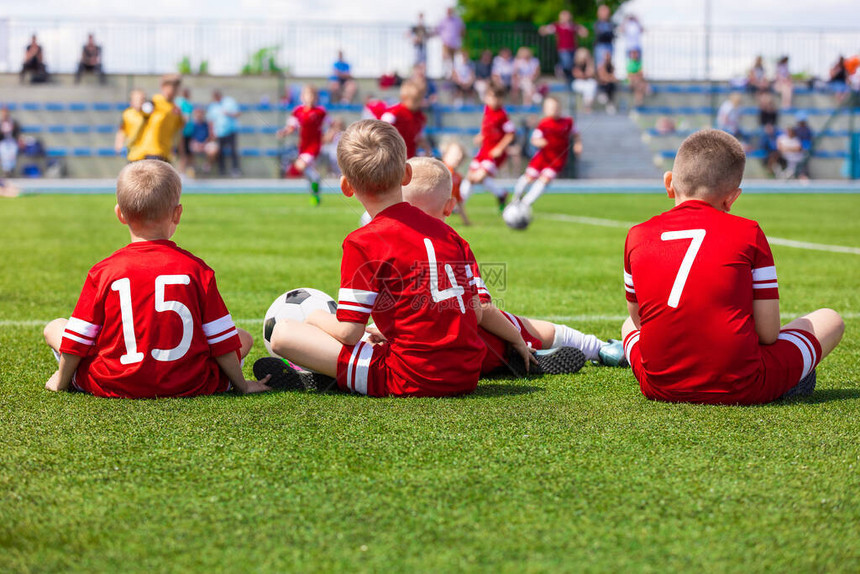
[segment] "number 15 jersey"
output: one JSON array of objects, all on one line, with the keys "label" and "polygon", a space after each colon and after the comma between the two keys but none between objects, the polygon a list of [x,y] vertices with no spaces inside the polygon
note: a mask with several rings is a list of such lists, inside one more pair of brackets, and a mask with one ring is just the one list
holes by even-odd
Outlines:
[{"label": "number 15 jersey", "polygon": [[90,270],[76,306],[63,334],[60,352],[83,357],[75,376],[75,383],[80,389],[98,396],[137,398],[204,395],[228,390],[229,382],[213,357],[237,351],[241,346],[237,330],[218,291],[213,271],[200,259],[166,240],[131,243],[97,264]]},{"label": "number 15 jersey", "polygon": [[684,393],[707,393],[752,380],[761,363],[761,353],[753,315],[753,299],[778,299],[777,277],[771,250],[764,234],[756,222],[722,212],[700,200],[688,200],[668,211],[630,229],[625,246],[624,275],[627,300],[638,303],[641,325],[638,344],[641,351],[642,365],[651,385],[673,400],[683,400]]}]

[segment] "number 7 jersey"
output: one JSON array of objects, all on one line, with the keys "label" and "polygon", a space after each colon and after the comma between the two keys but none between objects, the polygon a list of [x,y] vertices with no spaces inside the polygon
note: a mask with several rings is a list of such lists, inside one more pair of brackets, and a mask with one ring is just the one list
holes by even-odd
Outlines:
[{"label": "number 7 jersey", "polygon": [[706,393],[715,389],[717,383],[727,384],[748,379],[760,367],[761,355],[753,314],[753,299],[778,299],[777,277],[771,250],[764,234],[756,222],[722,212],[700,200],[687,200],[669,211],[631,228],[625,244],[624,276],[627,301],[638,303],[641,326],[639,341],[643,367],[650,381],[675,397],[688,392]]},{"label": "number 7 jersey", "polygon": [[97,264],[90,270],[76,306],[63,335],[60,352],[84,357],[75,375],[75,386],[96,396],[138,398],[202,395],[225,391],[229,388],[229,381],[213,358],[239,350],[241,346],[237,330],[218,291],[213,271],[200,259],[168,240],[131,243]]}]

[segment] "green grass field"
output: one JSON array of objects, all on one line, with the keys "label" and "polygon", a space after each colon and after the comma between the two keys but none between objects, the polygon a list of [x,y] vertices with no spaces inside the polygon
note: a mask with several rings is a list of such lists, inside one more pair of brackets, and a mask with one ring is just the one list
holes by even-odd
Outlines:
[{"label": "green grass field", "polygon": [[[845,313],[847,326],[844,342],[820,367],[814,396],[760,407],[722,407],[660,404],[643,399],[630,371],[588,366],[574,376],[485,381],[474,395],[455,399],[374,399],[338,394],[280,393],[149,401],[108,400],[42,390],[56,364],[40,336],[44,321],[71,313],[88,268],[127,242],[127,231],[115,220],[110,196],[28,196],[0,202],[0,433],[0,572],[153,572],[414,571],[560,571],[855,572],[860,570],[860,339],[860,255],[775,246],[784,318],[827,305]],[[669,199],[653,196],[547,196],[540,201],[533,226],[525,234],[508,231],[493,213],[490,197],[480,195],[470,205],[476,226],[460,229],[480,261],[505,264],[505,283],[490,285],[499,304],[517,313],[562,321],[605,338],[616,336],[626,307],[621,274],[625,225],[572,219],[582,217],[635,223],[670,207]],[[341,240],[356,224],[360,210],[354,201],[332,195],[316,210],[302,196],[188,195],[176,242],[206,260],[216,271],[221,292],[238,323],[258,337],[264,311],[279,293],[301,285],[337,292]],[[735,213],[759,220],[768,236],[822,244],[860,247],[860,195],[749,195],[737,202]],[[258,340],[244,370],[266,351]]]}]

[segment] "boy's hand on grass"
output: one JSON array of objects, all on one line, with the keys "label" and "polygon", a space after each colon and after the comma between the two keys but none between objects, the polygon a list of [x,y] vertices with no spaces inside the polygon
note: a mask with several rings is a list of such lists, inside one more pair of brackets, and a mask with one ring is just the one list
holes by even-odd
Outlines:
[{"label": "boy's hand on grass", "polygon": [[534,350],[523,341],[512,344],[513,349],[522,357],[527,374],[528,373],[531,365],[537,365],[538,363],[534,354]]},{"label": "boy's hand on grass", "polygon": [[60,390],[60,374],[58,369],[53,374],[48,380],[45,385],[45,389],[56,392]]},{"label": "boy's hand on grass", "polygon": [[245,380],[243,385],[234,385],[241,394],[250,394],[266,392],[273,390],[266,384],[271,379],[271,375],[268,375],[260,380]]}]

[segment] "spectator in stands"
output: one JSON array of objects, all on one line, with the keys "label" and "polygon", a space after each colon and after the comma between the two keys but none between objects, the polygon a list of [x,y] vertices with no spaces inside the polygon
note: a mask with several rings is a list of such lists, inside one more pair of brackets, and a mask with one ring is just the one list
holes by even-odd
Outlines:
[{"label": "spectator in stands", "polygon": [[649,92],[650,88],[644,76],[640,52],[634,49],[629,55],[627,63],[627,79],[634,96],[634,105],[637,107],[641,106],[645,97]]},{"label": "spectator in stands", "polygon": [[587,48],[582,47],[577,49],[574,60],[572,88],[574,92],[581,95],[583,102],[584,112],[590,114],[597,90],[597,85],[596,74],[593,61],[590,53]]},{"label": "spectator in stands", "polygon": [[25,49],[25,53],[20,74],[20,82],[23,83],[26,73],[30,71],[31,77],[31,82],[42,82],[47,80],[47,68],[44,62],[42,48],[38,42],[36,34],[33,34],[30,42]]},{"label": "spectator in stands", "polygon": [[615,24],[611,19],[611,12],[609,7],[602,3],[597,10],[597,19],[594,24],[594,32],[595,36],[594,47],[594,61],[599,65],[604,62],[605,54],[609,53],[611,58],[614,48],[613,46],[615,37]]},{"label": "spectator in stands", "polygon": [[617,87],[617,79],[615,75],[615,69],[612,60],[612,52],[605,52],[603,60],[597,67],[598,101],[605,106],[606,112],[611,115],[616,113],[614,98]]},{"label": "spectator in stands", "polygon": [[493,59],[492,72],[492,83],[503,89],[506,93],[510,92],[513,86],[514,65],[512,51],[506,47],[500,50],[498,55]]},{"label": "spectator in stands", "polygon": [[622,23],[621,30],[625,39],[625,47],[628,58],[636,50],[641,58],[642,52],[642,34],[646,31],[636,16],[632,14],[627,14]]},{"label": "spectator in stands", "polygon": [[776,125],[776,124],[763,124],[760,147],[762,154],[762,161],[768,171],[772,176],[776,176],[781,170],[782,157],[777,144],[778,139],[781,134]]},{"label": "spectator in stands", "polygon": [[808,177],[804,170],[805,162],[805,154],[803,150],[802,143],[798,137],[794,127],[789,127],[785,132],[777,137],[777,146],[783,163],[785,167],[779,175],[784,178],[800,178],[807,179]]},{"label": "spectator in stands", "polygon": [[721,105],[718,110],[716,121],[717,128],[730,134],[739,140],[743,139],[740,125],[741,115],[741,94],[737,92],[733,92],[729,96]]},{"label": "spectator in stands", "polygon": [[184,125],[182,136],[182,141],[179,147],[179,155],[180,159],[178,171],[182,174],[186,173],[190,166],[193,172],[193,158],[191,158],[192,153],[190,145],[194,130],[192,123],[192,117],[195,107],[191,100],[190,90],[184,87],[180,96],[176,98],[175,104],[179,109],[183,117]]},{"label": "spectator in stands", "polygon": [[426,63],[427,59],[426,45],[431,33],[425,24],[424,14],[419,12],[417,23],[410,28],[409,33],[413,46],[414,52],[414,61],[412,65]]},{"label": "spectator in stands", "polygon": [[837,105],[841,104],[848,93],[848,74],[846,66],[846,61],[844,56],[840,55],[836,63],[831,68],[829,74],[829,79],[828,84],[831,90],[834,92]]},{"label": "spectator in stands", "polygon": [[446,79],[450,79],[453,69],[453,58],[457,51],[461,49],[466,30],[465,25],[457,13],[455,7],[449,7],[446,12],[446,16],[439,24],[436,29],[436,33],[440,38],[442,42],[443,52],[443,74]]},{"label": "spectator in stands", "polygon": [[789,56],[785,55],[780,58],[777,63],[773,85],[774,90],[780,95],[781,105],[783,109],[791,107],[794,87],[788,65],[789,61]]},{"label": "spectator in stands", "polygon": [[808,122],[808,114],[805,112],[798,112],[795,118],[797,123],[796,122],[795,131],[796,135],[801,142],[802,149],[806,152],[810,152],[812,147],[813,139],[813,134]]},{"label": "spectator in stands", "polygon": [[133,89],[129,95],[129,106],[122,112],[121,121],[115,136],[115,151],[119,155],[125,147],[126,157],[129,162],[143,159],[143,155],[137,146],[143,128],[149,115],[152,111],[152,106],[149,102],[145,113],[143,109],[146,103],[146,95],[144,91],[139,89]]},{"label": "spectator in stands", "polygon": [[213,100],[208,107],[206,117],[212,127],[212,132],[218,144],[219,152],[218,157],[219,173],[226,176],[226,153],[230,153],[232,164],[231,176],[236,177],[241,176],[237,139],[238,127],[238,118],[240,114],[238,103],[232,98],[223,96],[221,90],[214,90],[212,96]]},{"label": "spectator in stands", "polygon": [[219,154],[219,147],[212,131],[212,127],[206,118],[206,111],[201,105],[193,108],[192,117],[186,125],[186,131],[190,126],[190,135],[188,139],[188,168],[192,177],[196,174],[196,156],[202,155],[206,158],[202,169],[203,173],[210,173],[213,164]]},{"label": "spectator in stands", "polygon": [[530,48],[523,46],[518,49],[516,57],[513,64],[513,72],[512,84],[513,92],[521,96],[522,104],[526,106],[540,103],[541,98],[539,93],[537,84],[540,76],[540,62],[533,54]]},{"label": "spectator in stands", "polygon": [[778,125],[778,112],[772,93],[766,92],[759,95],[759,126],[762,128],[767,125]]},{"label": "spectator in stands", "polygon": [[574,61],[574,55],[578,45],[577,37],[585,38],[589,34],[586,28],[574,22],[571,12],[567,10],[561,10],[557,22],[539,27],[539,35],[555,35],[560,69],[568,84],[574,79],[572,73]]},{"label": "spectator in stands", "polygon": [[768,92],[770,89],[770,82],[767,78],[763,63],[763,59],[761,55],[755,57],[754,63],[747,75],[747,88],[750,92],[759,93]]},{"label": "spectator in stands", "polygon": [[475,64],[475,78],[474,87],[477,93],[479,101],[483,101],[487,90],[492,81],[493,53],[489,50],[483,50],[479,59]]},{"label": "spectator in stands", "polygon": [[174,102],[181,83],[181,77],[177,74],[168,74],[162,77],[160,85],[160,93],[153,95],[151,101],[143,104],[143,111],[145,118],[143,125],[140,130],[139,142],[133,146],[141,156],[135,159],[158,159],[164,161],[170,161],[179,136],[184,126],[184,122],[181,112]]},{"label": "spectator in stands", "polygon": [[462,106],[466,98],[472,97],[475,92],[474,86],[476,79],[474,66],[470,59],[467,50],[459,50],[454,58],[452,74],[452,82],[454,93],[454,105],[458,106]]},{"label": "spectator in stands", "polygon": [[357,85],[351,73],[351,67],[349,63],[344,60],[343,50],[338,50],[337,59],[332,66],[332,74],[329,79],[330,83],[329,87],[332,103],[339,102],[343,104],[348,104],[352,102],[357,92]]},{"label": "spectator in stands", "polygon": [[81,56],[75,76],[75,83],[78,84],[84,71],[98,74],[100,83],[104,85],[106,78],[103,69],[101,54],[101,47],[95,43],[94,36],[91,32],[86,42],[83,46]]},{"label": "spectator in stands", "polygon": [[408,80],[416,86],[422,94],[421,99],[421,108],[425,110],[432,109],[438,101],[438,90],[434,81],[426,76],[426,64],[418,64],[413,66],[412,73]]},{"label": "spectator in stands", "polygon": [[8,107],[4,105],[0,110],[0,175],[7,177],[11,176],[16,167],[18,154],[19,150],[23,144],[21,137],[21,129],[19,123],[11,117]]},{"label": "spectator in stands", "polygon": [[860,54],[858,54],[845,59],[845,65],[848,81],[849,88],[855,91],[860,91]]}]

